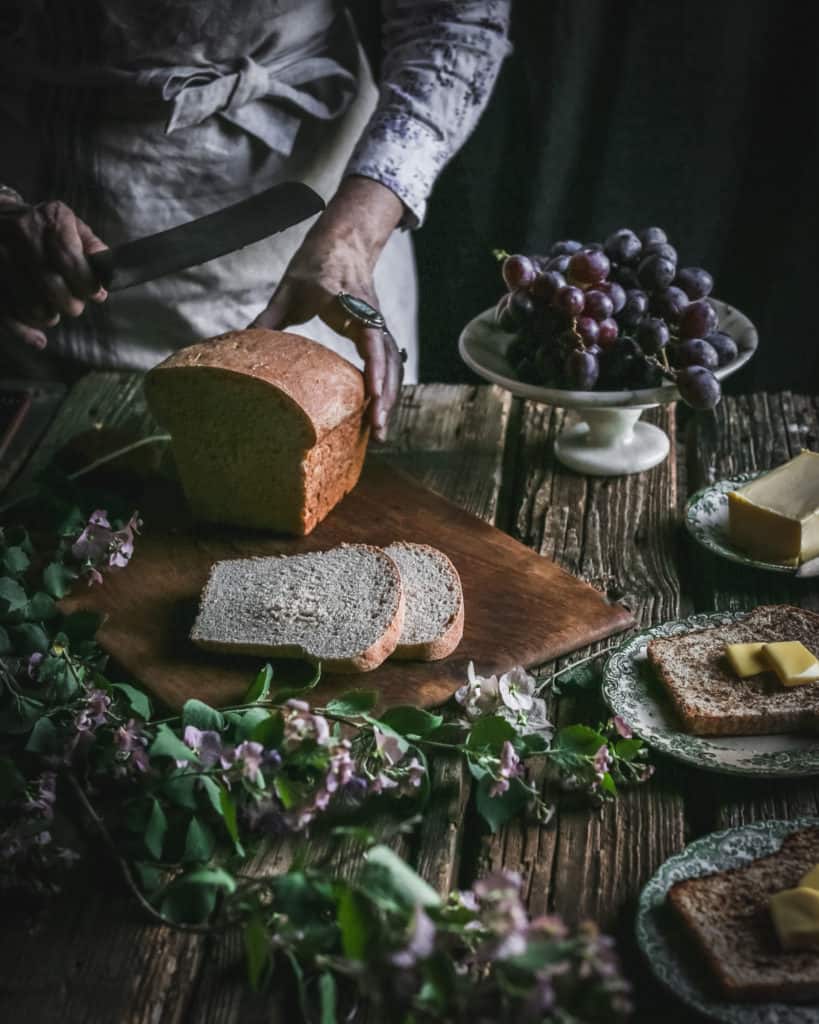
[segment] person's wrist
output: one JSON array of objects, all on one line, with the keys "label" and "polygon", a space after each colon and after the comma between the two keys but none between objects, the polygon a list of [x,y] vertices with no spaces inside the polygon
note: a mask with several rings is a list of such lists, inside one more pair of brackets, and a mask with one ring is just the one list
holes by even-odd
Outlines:
[{"label": "person's wrist", "polygon": [[400,199],[388,188],[375,180],[354,174],[343,179],[338,190],[329,203],[320,221],[323,230],[338,243],[346,245],[359,253],[371,270],[392,233],[401,222],[404,215],[404,207]]}]

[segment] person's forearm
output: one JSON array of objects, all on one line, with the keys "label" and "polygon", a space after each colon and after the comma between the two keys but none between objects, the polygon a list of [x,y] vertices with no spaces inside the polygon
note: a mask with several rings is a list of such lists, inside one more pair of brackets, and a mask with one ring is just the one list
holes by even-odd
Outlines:
[{"label": "person's forearm", "polygon": [[404,207],[401,201],[389,188],[374,180],[359,175],[352,175],[343,179],[336,193],[329,202],[326,210],[311,230],[311,234],[320,234],[330,243],[338,240],[353,248],[365,264],[373,268],[387,241],[404,216]]}]

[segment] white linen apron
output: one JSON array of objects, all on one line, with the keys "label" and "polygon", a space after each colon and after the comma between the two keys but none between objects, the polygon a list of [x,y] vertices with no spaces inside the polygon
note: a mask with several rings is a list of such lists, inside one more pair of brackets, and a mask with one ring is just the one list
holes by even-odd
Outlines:
[{"label": "white linen apron", "polygon": [[[336,190],[353,149],[375,107],[377,91],[346,11],[334,0],[268,0],[248,7],[239,0],[160,2],[135,9],[124,0],[104,4],[111,63],[63,70],[33,65],[35,76],[92,91],[94,97],[93,180],[85,183],[84,217],[109,246],[151,234],[219,209],[286,179],[305,181],[327,200]],[[197,339],[244,327],[264,308],[312,221],[200,266],[113,294],[104,306],[90,312],[97,330],[76,330],[70,322],[50,333],[49,349],[70,360],[95,368],[147,369],[176,349]],[[409,351],[404,380],[417,381],[416,279],[409,232],[395,231],[374,270],[379,305],[399,346]],[[0,138],[16,138],[16,169],[7,170],[5,155],[0,158],[0,179],[14,184],[30,200],[38,199],[34,174],[38,156],[36,131],[25,123],[24,103],[0,103]],[[291,329],[314,338],[361,366],[352,344],[317,319]],[[180,22],[162,43],[140,54],[140,32],[166,15]],[[14,71],[18,82],[32,64],[22,59]]]}]

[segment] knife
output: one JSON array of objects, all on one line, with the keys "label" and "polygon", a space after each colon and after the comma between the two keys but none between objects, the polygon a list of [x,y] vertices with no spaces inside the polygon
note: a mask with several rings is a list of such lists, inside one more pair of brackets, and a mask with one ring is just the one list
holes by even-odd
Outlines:
[{"label": "knife", "polygon": [[308,186],[300,182],[284,182],[218,211],[158,233],[89,255],[88,260],[104,287],[110,291],[122,289],[207,262],[277,233],[322,211],[325,205],[321,197]]}]

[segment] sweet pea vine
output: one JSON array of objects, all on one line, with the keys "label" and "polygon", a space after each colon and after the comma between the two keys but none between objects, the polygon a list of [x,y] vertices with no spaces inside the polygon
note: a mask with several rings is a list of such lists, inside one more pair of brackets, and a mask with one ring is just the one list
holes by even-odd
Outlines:
[{"label": "sweet pea vine", "polygon": [[[298,685],[277,683],[270,665],[261,669],[238,706],[218,709],[190,699],[178,715],[162,715],[143,690],[108,673],[104,654],[94,638],[100,621],[90,613],[63,614],[57,603],[72,585],[103,586],[105,574],[126,568],[141,526],[138,514],[116,520],[100,508],[83,522],[73,511],[62,517],[55,553],[44,559],[23,529],[0,529],[0,887],[23,884],[46,888],[82,854],[77,835],[102,840],[148,915],[176,927],[205,931],[235,926],[243,930],[250,983],[259,988],[282,969],[291,972],[305,1020],[336,1021],[363,997],[398,1021],[507,1020],[564,1022],[620,1019],[628,1013],[628,994],[610,941],[589,925],[571,934],[556,918],[529,919],[521,899],[521,879],[512,873],[497,873],[443,900],[365,824],[387,800],[402,831],[414,826],[429,794],[428,757],[441,752],[463,756],[475,781],[475,808],[493,831],[526,809],[545,822],[554,806],[526,776],[526,762],[535,757],[546,762],[558,787],[580,789],[597,801],[614,797],[618,784],[643,781],[651,773],[642,743],[617,717],[596,730],[582,724],[555,730],[548,719],[543,684],[520,668],[500,676],[479,677],[472,666],[446,715],[400,706],[375,716],[376,692],[356,689],[316,708],[307,700],[321,673]],[[354,881],[298,863],[277,877],[250,878],[240,868],[262,842],[321,828],[336,838],[353,836],[370,849]],[[72,814],[80,830],[62,827]]]}]

